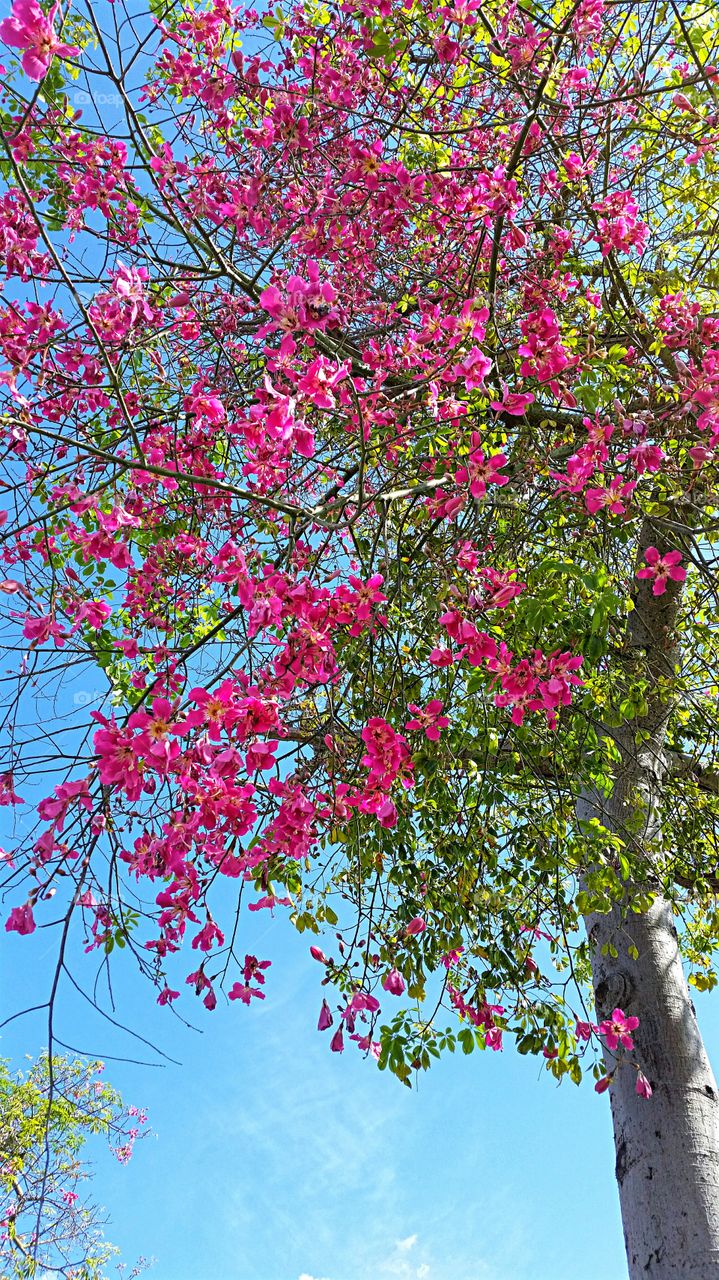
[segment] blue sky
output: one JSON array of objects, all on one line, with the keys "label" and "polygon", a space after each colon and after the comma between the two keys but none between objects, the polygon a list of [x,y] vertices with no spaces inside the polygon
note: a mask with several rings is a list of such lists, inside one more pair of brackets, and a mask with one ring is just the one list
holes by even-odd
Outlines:
[{"label": "blue sky", "polygon": [[[107,1060],[107,1077],[123,1091],[126,1101],[147,1107],[153,1129],[126,1168],[99,1153],[94,1192],[110,1213],[109,1235],[130,1265],[140,1254],[156,1257],[151,1280],[620,1280],[626,1273],[613,1174],[614,1159],[607,1098],[565,1083],[559,1088],[537,1063],[511,1051],[445,1058],[410,1091],[349,1049],[341,1056],[329,1053],[329,1036],[315,1030],[321,998],[319,967],[308,957],[308,943],[279,918],[248,922],[253,950],[272,959],[264,1004],[219,1006],[212,1015],[184,996],[179,1009],[203,1030],[188,1030],[169,1010],[156,1007],[154,991],[136,977],[123,956],[112,965],[117,1017],[183,1063],[154,1069]],[[48,982],[56,941],[51,932],[30,937],[4,936],[4,1014],[36,1000]],[[58,1005],[60,1037],[93,1053],[153,1057],[148,1049],[111,1027],[66,988]],[[5,1029],[0,1052],[19,1061],[46,1043],[44,1017],[35,1014]],[[698,1011],[715,1061],[719,1055],[719,1022],[716,999],[703,995]],[[73,973],[91,986],[94,959],[76,954]]]}]

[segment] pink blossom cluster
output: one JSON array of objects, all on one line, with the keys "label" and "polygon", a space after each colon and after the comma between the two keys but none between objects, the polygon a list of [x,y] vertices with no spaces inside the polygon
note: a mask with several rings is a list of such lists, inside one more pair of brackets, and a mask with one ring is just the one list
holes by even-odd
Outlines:
[{"label": "pink blossom cluster", "polygon": [[573,362],[572,358],[562,343],[559,326],[555,312],[550,307],[546,306],[529,313],[520,323],[522,339],[517,352],[521,358],[520,373],[523,377],[533,376],[541,383],[547,383],[555,396],[560,394],[557,377],[570,367]]},{"label": "pink blossom cluster", "polygon": [[[452,602],[440,620],[449,641],[429,654],[435,680],[450,690],[460,659],[484,672],[488,696],[520,726],[532,714],[553,728],[581,685],[581,658],[563,650],[515,655],[507,645],[522,591],[503,533],[486,545],[487,495],[508,485],[540,507],[556,483],[548,517],[571,536],[627,536],[657,473],[674,483],[690,457],[695,472],[712,463],[719,438],[719,322],[683,292],[664,295],[651,313],[661,372],[645,338],[617,342],[611,358],[629,408],[608,408],[602,333],[615,327],[614,307],[592,275],[592,257],[643,253],[649,241],[635,178],[649,157],[630,139],[608,158],[608,195],[598,201],[610,111],[622,140],[641,108],[641,89],[618,83],[621,45],[603,63],[606,0],[579,0],[568,19],[559,62],[546,27],[513,3],[497,14],[481,76],[473,68],[474,30],[486,20],[480,0],[441,0],[427,31],[399,53],[423,76],[422,125],[446,155],[403,139],[407,86],[376,48],[408,14],[396,0],[352,0],[327,10],[327,23],[299,6],[283,13],[271,57],[256,39],[256,16],[221,1],[157,18],[162,51],[138,97],[152,122],[140,139],[118,140],[42,93],[8,119],[7,138],[18,172],[43,174],[43,189],[13,187],[0,198],[0,252],[9,284],[0,301],[1,437],[29,510],[27,526],[3,535],[1,592],[22,640],[23,676],[57,657],[98,654],[127,703],[93,712],[84,776],[60,783],[36,808],[43,828],[26,842],[32,891],[5,921],[8,932],[33,933],[38,908],[70,872],[89,950],[123,938],[122,923],[71,833],[116,842],[122,867],[154,895],[152,955],[157,965],[189,941],[193,967],[185,982],[210,1010],[217,1005],[216,959],[230,946],[207,901],[214,881],[226,876],[251,893],[250,912],[291,905],[303,862],[358,814],[394,829],[401,791],[413,788],[412,748],[439,742],[451,723],[443,701],[424,686],[405,710],[346,697],[370,653],[381,652],[398,602],[386,529],[404,527],[420,551],[434,518],[457,519],[457,537],[439,530]],[[0,31],[34,81],[77,49],[61,42],[61,8],[16,0]],[[671,126],[692,165],[711,153],[716,124],[670,50],[667,59]],[[365,1026],[380,1009],[377,997],[355,982],[331,1042],[341,1052],[344,1032],[374,1054]],[[686,577],[679,552],[648,547],[638,574],[657,596]],[[454,1007],[499,1048],[501,1007],[468,1001],[450,987]],[[263,997],[265,962],[247,954],[229,998],[248,1004]],[[597,1031],[610,1049],[631,1044],[632,1021],[617,1010]],[[392,943],[380,986],[399,998],[410,974]],[[107,267],[92,298],[80,293],[98,241],[111,245]],[[55,280],[51,245],[73,286],[28,299],[28,283]],[[427,923],[403,904],[395,937],[420,937]],[[0,779],[0,805],[21,805],[10,771]],[[547,481],[547,457],[568,444],[569,461]],[[400,660],[417,689],[425,678],[403,648]],[[579,409],[596,393],[601,407],[592,418]],[[491,607],[493,614],[489,634],[475,623]],[[159,1003],[180,998],[166,982]],[[441,962],[459,966],[461,946]],[[333,1024],[323,1001],[322,1030]]]},{"label": "pink blossom cluster", "polygon": [[496,1025],[495,1015],[503,1015],[505,1011],[502,1006],[488,1003],[482,1000],[477,1004],[467,1002],[459,991],[452,984],[448,984],[447,990],[452,1004],[460,1016],[468,1020],[475,1026],[484,1030],[484,1041],[485,1045],[495,1051],[499,1051],[503,1048],[502,1039],[502,1029]]},{"label": "pink blossom cluster", "polygon": [[571,28],[581,47],[595,40],[600,36],[602,27],[602,19],[605,9],[604,0],[581,0],[572,19]]},{"label": "pink blossom cluster", "polygon": [[[265,993],[258,988],[265,983],[264,971],[270,966],[271,962],[266,960],[258,961],[256,957],[248,954],[245,958],[243,969],[243,981],[234,983],[228,993],[229,1000],[239,1000],[243,1003],[249,1005],[252,998],[265,999]],[[259,986],[251,985],[254,980]]]},{"label": "pink blossom cluster", "polygon": [[321,281],[319,265],[311,259],[306,262],[307,279],[291,274],[282,289],[275,285],[268,286],[261,294],[260,302],[265,311],[270,315],[272,323],[264,326],[258,336],[263,336],[277,329],[286,332],[303,330],[309,332],[325,329],[340,322],[342,312],[336,307],[337,293],[329,281]]},{"label": "pink blossom cluster", "polygon": [[51,259],[47,253],[38,251],[39,230],[24,195],[17,189],[10,189],[0,197],[0,259],[3,263],[7,278],[15,277],[23,282],[33,278],[45,279],[51,267]]},{"label": "pink blossom cluster", "polygon": [[698,335],[700,331],[701,304],[692,301],[682,292],[674,294],[666,294],[659,300],[657,323],[665,345],[671,350],[681,350],[686,348],[692,338]]},{"label": "pink blossom cluster", "polygon": [[597,220],[598,238],[600,244],[602,256],[606,257],[613,252],[628,253],[635,248],[639,254],[643,252],[649,236],[649,226],[639,219],[639,207],[631,191],[614,192],[591,207],[600,215]]},{"label": "pink blossom cluster", "polygon": [[[439,621],[450,637],[460,648],[450,653],[449,660],[456,663],[464,656],[473,667],[485,664],[492,677],[489,688],[499,684],[502,689],[493,696],[496,707],[511,707],[512,723],[523,725],[525,714],[543,710],[550,728],[556,728],[558,708],[572,704],[572,686],[582,687],[583,681],[577,673],[582,664],[582,657],[559,651],[545,656],[541,650],[535,650],[531,658],[514,661],[514,655],[503,642],[499,643],[487,633],[478,631],[474,624],[463,618],[459,610],[453,609],[440,616]],[[433,650],[435,665],[445,665],[443,651]]]}]

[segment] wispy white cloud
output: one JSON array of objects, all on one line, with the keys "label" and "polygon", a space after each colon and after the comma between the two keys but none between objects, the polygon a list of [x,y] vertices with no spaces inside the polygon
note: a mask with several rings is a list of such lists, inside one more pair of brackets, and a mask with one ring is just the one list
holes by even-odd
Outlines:
[{"label": "wispy white cloud", "polygon": [[401,1252],[406,1252],[412,1249],[417,1241],[417,1235],[416,1233],[396,1242],[396,1249]]},{"label": "wispy white cloud", "polygon": [[430,1276],[431,1268],[427,1260],[428,1254],[425,1245],[418,1246],[419,1237],[417,1232],[395,1241],[394,1246],[379,1263],[376,1274],[384,1280],[426,1280]]}]

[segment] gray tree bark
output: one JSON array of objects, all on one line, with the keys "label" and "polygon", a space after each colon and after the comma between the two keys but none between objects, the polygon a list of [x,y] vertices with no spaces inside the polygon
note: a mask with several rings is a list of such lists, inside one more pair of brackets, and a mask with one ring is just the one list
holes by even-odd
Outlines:
[{"label": "gray tree bark", "polygon": [[[719,1280],[719,1093],[699,1030],[678,947],[677,933],[670,905],[656,896],[650,909],[640,915],[618,904],[610,913],[589,915],[585,922],[590,943],[597,1017],[604,1020],[616,1006],[639,1018],[632,1052],[627,1052],[617,1067],[617,1055],[605,1052],[607,1073],[615,1072],[610,1092],[616,1151],[616,1168],[630,1280]],[[616,729],[601,728],[619,748],[620,760],[610,798],[586,793],[576,810],[580,823],[594,818],[620,837],[642,864],[648,889],[662,858],[661,799],[668,761],[665,747],[666,725],[672,709],[668,687],[679,661],[676,634],[681,588],[672,583],[664,595],[653,596],[650,583],[639,584],[617,676],[640,671],[649,681],[647,714]],[[636,1094],[637,1064],[648,1078],[654,1094],[649,1099]],[[662,545],[650,525],[641,532],[639,562],[647,545]]]}]

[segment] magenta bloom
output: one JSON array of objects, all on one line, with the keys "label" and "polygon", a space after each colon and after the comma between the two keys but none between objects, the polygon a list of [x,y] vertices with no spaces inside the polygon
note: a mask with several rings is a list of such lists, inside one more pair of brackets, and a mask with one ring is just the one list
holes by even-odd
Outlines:
[{"label": "magenta bloom", "polygon": [[500,469],[507,464],[507,457],[502,453],[486,458],[480,447],[480,435],[473,431],[471,441],[472,447],[465,465],[461,466],[454,474],[455,483],[459,485],[469,484],[469,490],[473,498],[480,500],[485,497],[488,485],[492,483],[501,487],[509,482],[509,477],[502,475]]},{"label": "magenta bloom", "polygon": [[647,1098],[647,1099],[651,1097],[653,1091],[650,1082],[641,1070],[638,1070],[635,1091],[637,1095]]},{"label": "magenta bloom", "polygon": [[596,1092],[599,1093],[605,1092],[613,1082],[613,1076],[609,1075],[601,1078],[594,1086]]},{"label": "magenta bloom", "polygon": [[633,1016],[627,1017],[621,1009],[617,1008],[613,1012],[610,1019],[604,1021],[598,1026],[599,1034],[604,1037],[607,1048],[612,1052],[616,1051],[620,1044],[627,1050],[633,1050],[633,1041],[630,1034],[639,1024],[639,1019]]},{"label": "magenta bloom", "polygon": [[36,81],[44,79],[53,56],[74,57],[80,53],[77,47],[64,44],[57,40],[54,31],[54,23],[59,11],[59,3],[54,4],[46,16],[36,0],[15,0],[11,16],[0,23],[0,39],[8,45],[25,50],[21,61],[23,69],[29,78]]},{"label": "magenta bloom", "polygon": [[535,396],[531,393],[509,392],[507,385],[503,382],[503,397],[501,401],[492,401],[490,407],[497,412],[502,412],[514,416],[522,416],[529,404],[535,402]]},{"label": "magenta bloom", "polygon": [[377,1013],[380,1009],[380,1005],[378,999],[369,993],[360,991],[355,993],[351,998],[348,1007],[349,1014],[359,1011],[366,1011],[370,1013]]},{"label": "magenta bloom", "polygon": [[265,998],[264,993],[254,988],[236,981],[228,993],[229,1000],[239,1000],[248,1006],[253,997],[263,999]]},{"label": "magenta bloom", "polygon": [[28,901],[22,906],[13,908],[6,922],[5,926],[6,932],[15,931],[22,935],[27,935],[33,932],[36,927],[30,902]]},{"label": "magenta bloom", "polygon": [[405,933],[409,936],[415,936],[420,934],[426,930],[426,922],[420,917],[415,917],[405,926]]},{"label": "magenta bloom", "polygon": [[405,982],[398,970],[393,968],[384,978],[382,982],[382,987],[391,994],[398,996],[402,995],[405,989]]},{"label": "magenta bloom", "polygon": [[680,551],[670,551],[661,557],[657,547],[651,546],[646,549],[645,554],[646,565],[637,571],[637,579],[653,579],[652,591],[655,596],[661,595],[666,591],[667,581],[672,580],[678,582],[684,581],[687,575],[686,570],[680,566],[682,556]]},{"label": "magenta bloom", "polygon": [[438,699],[430,699],[425,708],[423,709],[415,704],[409,704],[409,709],[415,717],[404,724],[407,730],[414,731],[423,729],[427,738],[432,741],[438,741],[441,730],[449,726],[449,719],[445,716],[440,714],[444,704]]},{"label": "magenta bloom", "polygon": [[387,796],[384,796],[375,811],[380,825],[388,829],[394,827],[397,822],[397,814],[396,807],[391,799]]},{"label": "magenta bloom", "polygon": [[576,1036],[578,1040],[588,1040],[591,1038],[592,1032],[597,1030],[597,1028],[593,1026],[593,1024],[581,1021],[578,1021],[576,1025]]},{"label": "magenta bloom", "polygon": [[322,1005],[318,1022],[318,1030],[321,1031],[328,1029],[333,1023],[333,1019],[331,1011],[327,1001],[323,999]]},{"label": "magenta bloom", "polygon": [[454,661],[454,656],[450,650],[439,647],[432,650],[429,657],[429,662],[433,665],[439,667],[451,666]]}]

